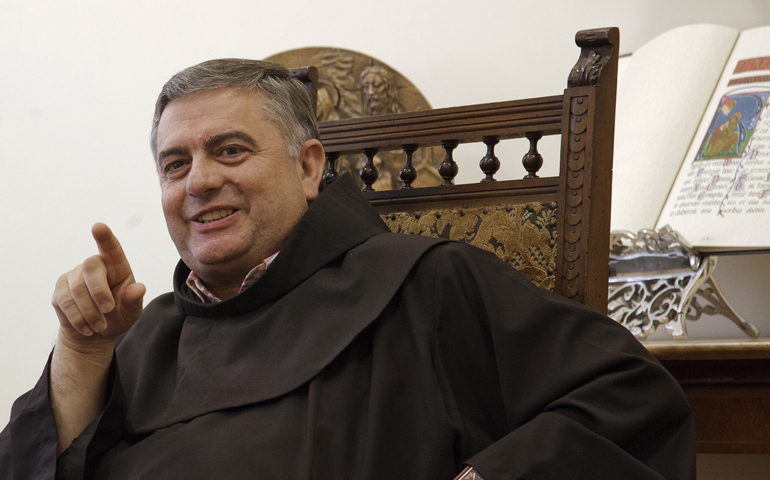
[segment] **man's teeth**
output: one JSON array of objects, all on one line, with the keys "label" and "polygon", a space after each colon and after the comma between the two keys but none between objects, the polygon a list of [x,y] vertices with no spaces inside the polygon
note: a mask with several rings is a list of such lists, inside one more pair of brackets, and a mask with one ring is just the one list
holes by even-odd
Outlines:
[{"label": "man's teeth", "polygon": [[197,221],[201,223],[208,223],[229,216],[234,212],[231,208],[227,210],[220,210],[208,212],[202,216],[198,217]]}]

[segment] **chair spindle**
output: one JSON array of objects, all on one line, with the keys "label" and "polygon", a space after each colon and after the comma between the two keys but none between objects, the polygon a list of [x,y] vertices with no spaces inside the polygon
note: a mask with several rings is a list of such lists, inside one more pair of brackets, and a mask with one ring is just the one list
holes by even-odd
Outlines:
[{"label": "chair spindle", "polygon": [[447,140],[440,142],[445,151],[445,158],[441,163],[438,168],[439,173],[443,180],[441,185],[453,185],[453,181],[458,173],[459,168],[453,158],[453,151],[458,145],[458,141],[454,140]]},{"label": "chair spindle", "polygon": [[366,157],[366,164],[361,169],[359,173],[360,177],[364,184],[362,191],[374,191],[373,185],[379,177],[379,173],[373,162],[375,156],[378,152],[378,148],[364,148],[363,153]]},{"label": "chair spindle", "polygon": [[406,144],[401,147],[406,155],[405,165],[400,171],[399,175],[404,184],[401,188],[404,189],[409,189],[413,188],[411,185],[417,177],[417,171],[413,166],[413,154],[419,146],[416,144]]},{"label": "chair spindle", "polygon": [[540,132],[527,132],[526,137],[530,143],[530,149],[524,156],[522,159],[522,163],[528,174],[523,178],[539,178],[537,174],[543,163],[543,158],[537,150],[537,144],[542,135]]},{"label": "chair spindle", "polygon": [[481,182],[485,182],[496,181],[494,174],[500,169],[500,162],[494,153],[494,148],[497,143],[499,143],[499,139],[495,136],[486,136],[481,139],[487,146],[487,153],[480,161],[479,166],[486,176]]},{"label": "chair spindle", "polygon": [[340,156],[340,152],[326,152],[325,155],[326,163],[326,167],[323,173],[322,178],[322,184],[326,186],[330,184],[340,176],[336,169],[336,163]]}]

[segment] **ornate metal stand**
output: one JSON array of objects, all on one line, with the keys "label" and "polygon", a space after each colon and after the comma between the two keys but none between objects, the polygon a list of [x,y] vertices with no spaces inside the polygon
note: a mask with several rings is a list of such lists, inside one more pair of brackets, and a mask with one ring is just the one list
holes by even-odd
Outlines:
[{"label": "ornate metal stand", "polygon": [[644,338],[653,333],[662,324],[674,338],[687,339],[686,321],[696,321],[704,314],[725,316],[739,327],[748,337],[757,338],[760,332],[757,328],[740,317],[727,302],[712,276],[718,257],[701,254],[695,251],[668,225],[657,231],[641,230],[635,235],[629,232],[613,232],[611,236],[610,271],[608,307],[609,316],[623,325],[639,338]]}]

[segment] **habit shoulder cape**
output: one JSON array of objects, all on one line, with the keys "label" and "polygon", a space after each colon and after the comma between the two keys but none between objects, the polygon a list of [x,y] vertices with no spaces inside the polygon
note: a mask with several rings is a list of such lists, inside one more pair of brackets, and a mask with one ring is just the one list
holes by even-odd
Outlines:
[{"label": "habit shoulder cape", "polygon": [[48,399],[48,367],[34,389],[15,402],[9,426],[0,435],[0,477],[5,479],[40,478],[153,479],[382,479],[451,480],[465,463],[473,466],[487,480],[520,478],[547,479],[611,479],[694,478],[694,442],[690,409],[678,385],[627,331],[602,315],[535,286],[490,253],[462,244],[390,233],[351,181],[342,177],[319,196],[291,234],[278,257],[256,283],[237,296],[216,305],[201,305],[183,282],[189,271],[181,261],[175,273],[174,292],[156,298],[116,348],[108,407],[56,462],[56,429]]}]

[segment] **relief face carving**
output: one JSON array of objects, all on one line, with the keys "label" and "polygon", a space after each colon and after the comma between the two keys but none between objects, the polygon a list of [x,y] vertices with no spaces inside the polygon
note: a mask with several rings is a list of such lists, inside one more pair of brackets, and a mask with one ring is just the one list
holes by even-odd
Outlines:
[{"label": "relief face carving", "polygon": [[[318,68],[319,78],[318,82],[317,117],[319,121],[327,121],[404,112],[427,110],[432,108],[426,99],[412,83],[397,71],[379,60],[358,52],[337,48],[309,47],[280,53],[265,59],[292,68],[314,65]],[[387,190],[399,188],[404,184],[398,175],[405,162],[405,152],[397,151],[381,151],[374,157],[374,163],[379,171],[379,177],[373,186],[375,190]],[[444,157],[444,151],[438,147],[418,149],[413,156],[413,164],[419,175],[411,186],[420,187],[440,185],[441,179],[437,168]],[[363,186],[358,173],[365,163],[364,155],[346,155],[338,160],[337,171],[341,173],[348,172]]]},{"label": "relief face carving", "polygon": [[370,116],[381,114],[398,113],[402,110],[399,105],[398,88],[389,70],[383,67],[377,66],[371,66],[364,69],[360,75],[360,84],[362,95],[362,106],[364,115]]}]

